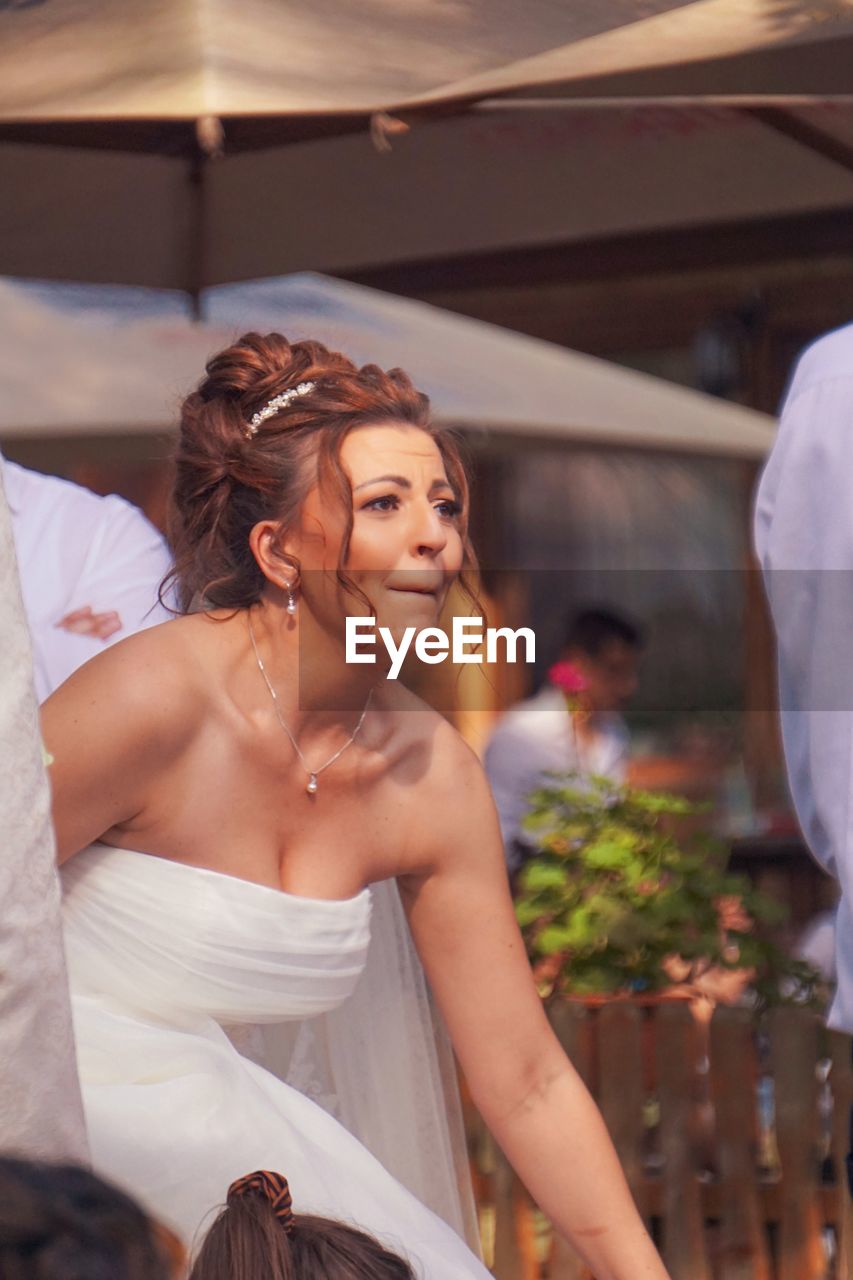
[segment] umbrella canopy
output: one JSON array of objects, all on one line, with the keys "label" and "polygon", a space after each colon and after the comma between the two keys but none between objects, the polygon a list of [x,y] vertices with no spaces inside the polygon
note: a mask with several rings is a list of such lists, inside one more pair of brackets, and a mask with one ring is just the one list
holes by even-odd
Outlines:
[{"label": "umbrella canopy", "polygon": [[853,209],[853,108],[837,104],[794,108],[784,115],[718,108],[561,109],[547,104],[533,110],[491,111],[419,123],[386,154],[378,153],[364,133],[222,156],[199,173],[186,158],[54,146],[0,144],[0,274],[72,280],[112,281],[199,292],[204,286],[313,269],[345,274],[396,264],[508,248],[584,243],[603,236]]},{"label": "umbrella canopy", "polygon": [[[0,439],[40,435],[167,430],[174,424],[177,399],[198,380],[206,358],[244,329],[278,329],[292,338],[312,336],[364,363],[404,367],[431,397],[437,418],[468,431],[517,438],[530,436],[579,444],[752,459],[764,458],[774,439],[774,423],[766,416],[624,368],[420,304],[311,274],[211,290],[205,301],[209,322],[199,326],[169,312],[165,300],[134,294],[147,318],[118,322],[103,309],[117,300],[115,290],[104,294],[95,287],[47,291],[41,295],[7,282],[0,283],[0,350],[4,354],[3,396],[0,400]],[[43,299],[52,293],[64,305],[51,307]]]},{"label": "umbrella canopy", "polygon": [[366,114],[382,109],[438,105],[511,92],[606,93],[637,92],[705,94],[835,94],[853,91],[853,6],[849,0],[657,0],[527,0],[522,6],[511,0],[426,0],[402,6],[397,0],[327,0],[322,6],[295,0],[197,0],[95,0],[31,0],[26,4],[4,5],[0,17],[0,118],[9,121],[192,121],[204,116],[302,116],[309,128],[311,116]]},{"label": "umbrella canopy", "polygon": [[[354,135],[302,144],[283,152],[249,152],[212,165],[207,176],[206,268],[214,283],[314,269],[345,276],[382,267],[522,248],[581,245],[603,239],[686,228],[701,229],[841,212],[849,215],[853,249],[853,105],[827,104],[768,111],[699,106],[648,106],[617,110],[543,104],[532,109],[492,110],[418,124],[386,154],[378,153],[363,137]],[[5,252],[0,232],[0,263]]]},{"label": "umbrella canopy", "polygon": [[[715,175],[708,216],[744,189],[747,205],[799,207],[812,191],[812,208],[833,207],[853,165],[853,130],[848,119],[793,117],[766,101],[853,92],[853,0],[545,0],[363,1],[247,0],[238,7],[224,0],[32,0],[0,7],[0,274],[132,283],[199,292],[208,285],[305,269],[350,271],[406,260],[406,255],[542,242],[580,234],[606,205],[605,222],[639,209],[640,225],[675,226],[698,174]],[[613,128],[585,120],[586,101],[603,97],[616,101],[674,95],[764,105],[746,133],[737,117],[707,163],[706,148],[638,145],[645,126],[628,111]],[[555,126],[553,98],[585,113],[579,124]],[[397,135],[388,111],[403,113],[412,136]],[[508,114],[496,122],[476,116],[497,106]],[[597,129],[611,134],[590,158]]]}]

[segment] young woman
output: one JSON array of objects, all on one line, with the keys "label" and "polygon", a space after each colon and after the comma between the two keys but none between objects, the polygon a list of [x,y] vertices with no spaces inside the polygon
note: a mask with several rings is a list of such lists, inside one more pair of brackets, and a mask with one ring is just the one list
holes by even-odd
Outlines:
[{"label": "young woman", "polygon": [[599,1114],[552,1033],[534,988],[509,897],[494,806],[479,763],[452,728],[376,666],[345,663],[345,617],[370,615],[394,634],[435,624],[451,584],[469,565],[466,480],[453,444],[430,423],[427,401],[401,372],[361,368],[317,344],[249,334],[209,363],[205,380],[183,405],[172,530],[178,589],[187,615],[121,642],[76,673],[45,706],[44,733],[52,764],[56,829],[66,888],[66,929],[82,1084],[95,1166],[129,1186],[158,1215],[192,1234],[230,1181],[247,1168],[287,1166],[300,1193],[299,1211],[346,1219],[409,1257],[426,1280],[473,1280],[488,1274],[458,1236],[409,1191],[414,1188],[458,1228],[462,1223],[446,1123],[436,1099],[440,1068],[426,1025],[427,1004],[395,913],[400,904],[477,1105],[535,1198],[603,1280],[658,1280],[665,1273],[639,1219]]},{"label": "young woman", "polygon": [[207,1232],[187,1280],[369,1280],[417,1280],[412,1268],[398,1255],[386,1250],[377,1240],[338,1221],[294,1213],[288,1180],[275,1171],[260,1170],[236,1180],[228,1189],[226,1204]]}]

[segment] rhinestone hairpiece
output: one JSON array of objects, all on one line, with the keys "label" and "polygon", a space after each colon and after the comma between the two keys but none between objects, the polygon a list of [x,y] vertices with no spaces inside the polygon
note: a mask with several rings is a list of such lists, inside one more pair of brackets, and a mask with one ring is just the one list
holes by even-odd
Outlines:
[{"label": "rhinestone hairpiece", "polygon": [[254,438],[260,426],[267,418],[271,417],[290,404],[294,400],[312,391],[317,384],[313,381],[306,381],[298,384],[294,387],[288,389],[272,399],[257,412],[253,416],[245,428],[245,435],[247,439]]}]

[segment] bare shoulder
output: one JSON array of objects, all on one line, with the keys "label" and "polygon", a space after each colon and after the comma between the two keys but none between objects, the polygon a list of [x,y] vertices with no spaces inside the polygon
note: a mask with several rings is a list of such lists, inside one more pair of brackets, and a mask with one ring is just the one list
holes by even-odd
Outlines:
[{"label": "bare shoulder", "polygon": [[476,833],[479,843],[500,845],[499,827],[491,789],[478,756],[450,721],[407,691],[396,694],[403,750],[398,753],[398,769],[408,782],[414,782],[411,793],[413,827],[419,834],[420,853],[429,861],[452,854],[453,850]]},{"label": "bare shoulder", "polygon": [[180,685],[192,669],[191,655],[192,651],[191,634],[198,629],[198,619],[194,617],[179,617],[142,630],[112,644],[79,668],[56,693],[76,682],[88,681],[125,682],[132,673],[136,678],[131,683],[137,688],[145,688],[149,680]]},{"label": "bare shoulder", "polygon": [[391,687],[382,694],[382,709],[393,712],[397,744],[396,755],[406,763],[417,757],[422,767],[422,780],[426,786],[443,788],[458,779],[456,787],[464,785],[483,773],[479,760],[458,731],[445,717],[404,686]]},{"label": "bare shoulder", "polygon": [[42,709],[42,728],[45,745],[52,758],[51,787],[58,856],[61,862],[109,831],[127,824],[148,812],[153,792],[202,730],[209,712],[210,694],[202,677],[208,662],[206,633],[201,622],[190,618],[171,621],[118,642],[85,664],[50,697]]},{"label": "bare shoulder", "polygon": [[146,726],[162,735],[161,746],[166,747],[171,734],[179,735],[190,727],[200,708],[200,685],[197,638],[200,623],[194,618],[178,618],[141,631],[110,646],[82,666],[48,698],[41,711],[46,740],[53,730],[61,731],[73,721],[81,730],[100,721],[123,720],[137,728]]},{"label": "bare shoulder", "polygon": [[429,776],[430,789],[435,795],[463,799],[470,806],[475,806],[479,803],[491,804],[491,793],[481,761],[456,728],[440,716],[441,723],[436,730],[434,743],[435,748]]}]

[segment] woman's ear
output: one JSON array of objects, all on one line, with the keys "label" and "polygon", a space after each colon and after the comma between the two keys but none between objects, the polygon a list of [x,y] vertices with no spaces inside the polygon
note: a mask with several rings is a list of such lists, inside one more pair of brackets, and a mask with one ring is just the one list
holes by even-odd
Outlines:
[{"label": "woman's ear", "polygon": [[295,555],[287,547],[284,531],[280,522],[272,520],[264,520],[256,524],[252,529],[249,536],[249,543],[253,556],[268,582],[284,591],[293,591],[299,582],[299,562]]}]

